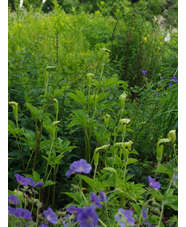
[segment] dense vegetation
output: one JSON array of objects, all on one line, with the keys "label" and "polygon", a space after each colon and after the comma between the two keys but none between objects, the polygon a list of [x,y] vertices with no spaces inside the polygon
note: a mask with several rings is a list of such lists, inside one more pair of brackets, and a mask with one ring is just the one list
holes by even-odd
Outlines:
[{"label": "dense vegetation", "polygon": [[9,46],[9,90],[8,94],[9,104],[8,122],[9,138],[9,226],[77,226],[142,226],[177,226],[178,196],[178,151],[177,142],[178,112],[177,101],[178,93],[177,44],[178,40],[177,27],[177,1],[162,0],[154,1],[141,0],[137,1],[122,0],[112,1],[46,1],[44,5],[39,1],[24,1],[23,7],[19,9],[19,1],[10,1],[8,38]]}]

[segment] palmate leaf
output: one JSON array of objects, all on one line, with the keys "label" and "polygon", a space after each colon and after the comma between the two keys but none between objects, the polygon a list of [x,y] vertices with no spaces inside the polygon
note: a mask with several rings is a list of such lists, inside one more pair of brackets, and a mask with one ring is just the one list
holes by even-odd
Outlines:
[{"label": "palmate leaf", "polygon": [[83,106],[87,105],[86,104],[86,98],[83,92],[78,90],[75,91],[76,94],[72,93],[68,93],[69,96],[77,102],[81,104]]},{"label": "palmate leaf", "polygon": [[44,187],[51,186],[57,183],[51,180],[49,180],[45,182],[43,186]]},{"label": "palmate leaf", "polygon": [[164,204],[172,208],[176,211],[178,211],[178,196],[176,195],[172,195],[173,191],[173,189],[170,194],[166,194],[165,201],[164,199]]},{"label": "palmate leaf", "polygon": [[105,80],[102,86],[105,87],[111,87],[115,85],[124,84],[128,85],[127,84],[125,81],[119,80],[118,78],[114,78],[113,77],[109,78],[106,82]]},{"label": "palmate leaf", "polygon": [[27,103],[26,102],[26,107],[30,110],[32,117],[35,118],[40,119],[41,116],[43,112],[43,110],[40,110],[32,105],[33,104]]},{"label": "palmate leaf", "polygon": [[162,164],[157,168],[157,172],[161,173],[165,173],[166,174],[171,178],[173,177],[174,169],[175,169],[175,165],[173,163],[169,163],[167,164]]},{"label": "palmate leaf", "polygon": [[76,192],[77,193],[68,192],[63,193],[69,196],[74,199],[74,200],[80,204],[81,202],[81,194]]},{"label": "palmate leaf", "polygon": [[16,134],[15,131],[16,127],[13,121],[9,120],[8,121],[8,132],[9,132],[14,135]]},{"label": "palmate leaf", "polygon": [[84,175],[77,175],[82,179],[95,191],[101,191],[99,190],[107,187],[110,187],[110,185],[109,185],[105,182],[101,182],[96,179],[95,180],[88,177]]},{"label": "palmate leaf", "polygon": [[80,109],[81,110],[76,110],[72,111],[74,114],[73,118],[69,125],[68,126],[68,127],[72,127],[76,125],[79,125],[83,127],[88,127],[89,125],[89,127],[93,125],[93,121],[90,117],[89,119],[89,116],[84,110]]}]

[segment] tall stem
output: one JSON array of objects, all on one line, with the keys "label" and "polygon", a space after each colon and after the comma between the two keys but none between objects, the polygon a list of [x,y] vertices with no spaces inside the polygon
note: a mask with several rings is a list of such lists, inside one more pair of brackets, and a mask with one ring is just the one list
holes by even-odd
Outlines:
[{"label": "tall stem", "polygon": [[161,210],[160,219],[159,220],[158,227],[160,227],[161,221],[163,216],[164,208],[164,200],[162,203]]}]

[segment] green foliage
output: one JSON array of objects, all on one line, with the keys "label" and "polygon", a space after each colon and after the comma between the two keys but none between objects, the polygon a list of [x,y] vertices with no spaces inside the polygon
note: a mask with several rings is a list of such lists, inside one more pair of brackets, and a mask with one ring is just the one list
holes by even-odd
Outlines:
[{"label": "green foliage", "polygon": [[[96,208],[101,226],[117,226],[114,218],[119,208],[134,210],[133,217],[138,225],[146,225],[142,215],[142,208],[147,208],[148,217],[146,221],[157,226],[173,226],[177,221],[177,183],[174,178],[177,173],[177,131],[178,125],[177,106],[178,90],[177,81],[172,79],[178,77],[177,62],[177,35],[175,29],[177,25],[176,19],[171,23],[171,15],[176,15],[176,0],[170,7],[165,0],[151,1],[139,1],[133,4],[129,1],[96,1],[48,1],[42,6],[38,1],[31,4],[25,0],[23,9],[19,9],[17,0],[16,13],[9,13],[9,120],[8,124],[9,138],[9,187],[14,195],[18,195],[22,203],[33,207],[34,221],[29,223],[31,227],[35,224],[37,208],[52,206],[61,209],[57,213],[59,220],[66,214],[65,207],[71,204],[80,207],[92,205],[90,193],[94,192],[99,198],[100,189],[104,191],[108,199],[107,203],[101,202],[103,209]],[[65,175],[71,163],[80,158],[88,160],[92,167],[92,172],[87,176],[73,172],[74,177],[66,179]],[[15,172],[31,177],[37,182],[42,181],[43,185],[38,193],[35,188],[25,188],[21,186],[14,192],[16,185],[14,176]],[[155,177],[161,184],[161,189],[157,190],[148,186],[147,176]],[[27,201],[25,192],[28,189],[29,198],[35,197]],[[44,220],[38,216],[40,224]],[[162,12],[166,6],[168,12]],[[11,215],[10,224],[14,221]],[[142,75],[142,70],[148,71]],[[69,220],[69,227],[73,225]],[[39,199],[34,199],[37,194]]]}]

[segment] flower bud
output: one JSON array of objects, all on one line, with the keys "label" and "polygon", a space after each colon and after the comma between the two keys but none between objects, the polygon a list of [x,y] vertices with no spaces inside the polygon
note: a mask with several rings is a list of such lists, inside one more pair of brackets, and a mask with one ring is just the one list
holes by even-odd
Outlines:
[{"label": "flower bud", "polygon": [[126,133],[126,125],[129,124],[130,120],[131,119],[125,119],[127,118],[123,119],[119,119],[121,120],[119,121],[121,124],[121,131],[123,134]]},{"label": "flower bud", "polygon": [[104,117],[104,122],[106,126],[106,129],[108,127],[108,123],[110,118],[110,115],[109,114],[105,114]]},{"label": "flower bud", "polygon": [[13,112],[16,123],[18,123],[18,103],[13,101],[9,102],[9,103],[12,107],[13,108]]},{"label": "flower bud", "polygon": [[98,165],[99,159],[99,152],[97,151],[106,149],[111,145],[109,144],[105,145],[104,145],[95,149],[94,154],[94,158],[93,156],[94,160],[94,165]]},{"label": "flower bud", "polygon": [[157,158],[158,162],[161,162],[163,153],[164,146],[162,145],[157,145],[157,149],[156,150],[157,154]]},{"label": "flower bud", "polygon": [[122,111],[124,111],[125,103],[126,98],[127,96],[125,92],[123,92],[120,96],[119,98],[120,102],[120,107]]},{"label": "flower bud", "polygon": [[47,94],[48,82],[49,78],[49,74],[47,70],[45,70],[44,73],[44,78],[45,92],[45,96]]},{"label": "flower bud", "polygon": [[87,76],[88,86],[90,86],[92,81],[92,77],[95,75],[91,73],[89,73],[85,76]]},{"label": "flower bud", "polygon": [[57,124],[61,121],[55,121],[51,124],[50,131],[50,135],[52,140],[55,140],[56,126],[55,128],[56,124]]},{"label": "flower bud", "polygon": [[94,95],[96,94],[92,95],[91,96],[91,101],[92,103],[96,103],[98,99],[98,95]]},{"label": "flower bud", "polygon": [[171,140],[172,144],[175,143],[176,139],[176,130],[171,130],[168,134],[168,138]]},{"label": "flower bud", "polygon": [[57,99],[53,99],[54,102],[55,100],[54,107],[56,115],[56,121],[58,117],[59,106],[58,101]]},{"label": "flower bud", "polygon": [[162,159],[164,146],[161,144],[164,143],[170,142],[170,139],[166,138],[162,138],[164,139],[160,139],[157,144],[157,150],[156,148],[157,154],[157,158],[158,162],[161,162]]}]

